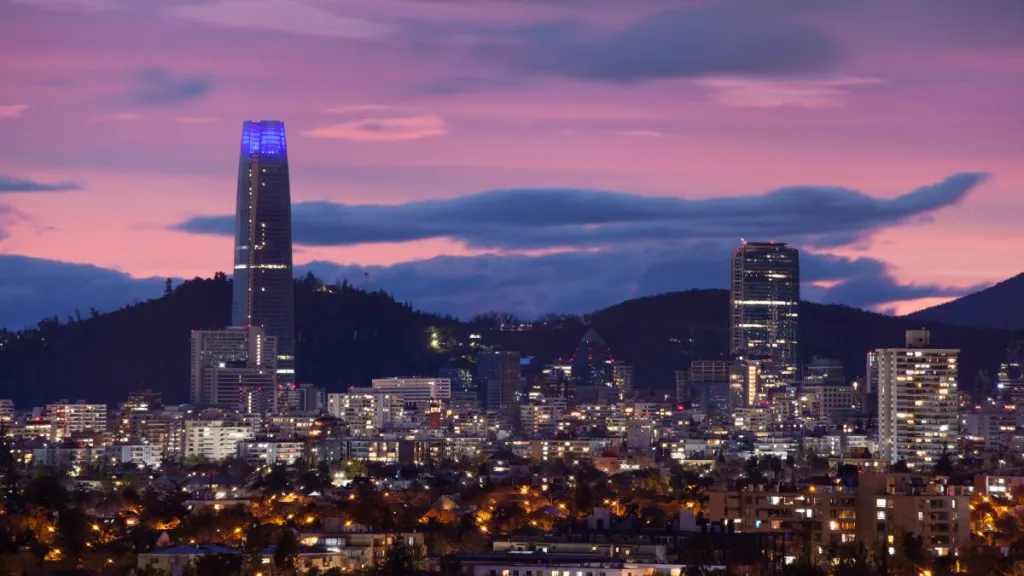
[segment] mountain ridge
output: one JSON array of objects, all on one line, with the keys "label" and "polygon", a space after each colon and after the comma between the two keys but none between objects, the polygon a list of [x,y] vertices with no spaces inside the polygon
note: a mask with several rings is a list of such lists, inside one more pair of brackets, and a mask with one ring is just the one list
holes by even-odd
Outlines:
[{"label": "mountain ridge", "polygon": [[[634,366],[637,387],[674,391],[674,370],[685,368],[693,360],[728,357],[728,290],[691,290],[633,299],[596,311],[585,318],[554,315],[537,320],[524,330],[507,330],[483,316],[467,321],[421,312],[385,293],[359,290],[346,283],[325,285],[311,275],[296,281],[297,358],[299,382],[311,382],[332,392],[369,384],[372,377],[403,375],[434,375],[443,364],[470,359],[479,348],[469,345],[469,334],[480,334],[476,346],[514,348],[540,365],[569,357],[588,328],[593,328],[605,339],[615,358]],[[220,273],[211,279],[195,279],[182,283],[162,297],[127,306],[116,311],[60,323],[55,317],[41,322],[34,330],[0,331],[0,397],[13,399],[20,409],[66,398],[117,404],[135,389],[148,388],[161,392],[168,403],[183,403],[188,397],[190,330],[222,328],[230,322],[231,280]],[[956,326],[911,318],[893,317],[844,306],[803,303],[801,307],[801,355],[804,362],[816,355],[842,360],[848,379],[864,375],[865,353],[873,348],[903,346],[904,330],[923,327],[932,329],[934,345],[962,349],[960,385],[968,386],[978,371],[997,369],[1011,331]],[[438,334],[441,344],[436,350],[430,341]]]},{"label": "mountain ridge", "polygon": [[1024,272],[981,290],[977,291],[948,302],[911,313],[905,316],[911,319],[935,321],[964,326],[972,326],[1005,330],[1024,330]]}]

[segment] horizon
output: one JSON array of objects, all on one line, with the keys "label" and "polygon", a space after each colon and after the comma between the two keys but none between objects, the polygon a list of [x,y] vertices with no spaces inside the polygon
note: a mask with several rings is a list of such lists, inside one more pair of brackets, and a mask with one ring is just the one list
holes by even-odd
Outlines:
[{"label": "horizon", "polygon": [[[102,312],[160,295],[166,278],[185,279],[230,267],[240,125],[244,119],[282,119],[289,139],[296,277],[309,270],[326,280],[345,278],[429,311],[463,318],[496,309],[529,319],[545,313],[585,313],[638,297],[728,285],[729,252],[744,239],[787,242],[801,251],[802,300],[903,315],[963,296],[1019,274],[1024,260],[1013,248],[1024,170],[1016,159],[1024,146],[1018,102],[1024,93],[1024,21],[1011,4],[990,0],[964,6],[941,0],[921,12],[915,5],[784,4],[770,9],[739,1],[635,4],[521,1],[474,6],[396,0],[329,6],[310,0],[272,0],[237,12],[228,0],[159,4],[104,0],[0,0],[2,8],[0,124],[9,137],[0,142],[0,326],[16,329],[92,307]],[[189,39],[171,50],[167,37]]]}]

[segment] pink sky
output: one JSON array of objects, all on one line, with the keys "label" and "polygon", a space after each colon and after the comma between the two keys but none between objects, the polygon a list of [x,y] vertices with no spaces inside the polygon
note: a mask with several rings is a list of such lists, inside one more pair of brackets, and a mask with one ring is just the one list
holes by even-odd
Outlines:
[{"label": "pink sky", "polygon": [[[72,181],[81,191],[0,195],[17,216],[1,222],[0,252],[114,268],[137,276],[207,276],[230,267],[230,238],[174,232],[167,227],[192,216],[232,213],[239,128],[245,119],[284,119],[288,129],[293,201],[328,200],[344,204],[384,203],[455,197],[498,188],[564,187],[690,198],[752,195],[791,185],[842,186],[887,199],[966,170],[992,176],[958,204],[930,213],[928,221],[907,223],[875,233],[870,241],[828,250],[831,254],[882,259],[898,282],[963,287],[1001,280],[1024,270],[1018,229],[1024,210],[1024,27],[1012,4],[993,1],[966,23],[950,2],[939,0],[935,11],[871,8],[811,11],[793,16],[836,38],[842,57],[828,70],[796,75],[701,74],[615,83],[514,69],[479,45],[481,39],[556,20],[577,20],[593,34],[612,34],[677,3],[585,2],[492,1],[476,3],[400,0],[277,0],[170,2],[102,0],[0,0],[0,175],[46,183]],[[474,253],[452,239],[340,247],[297,247],[296,264],[316,260],[365,265],[388,265],[436,256]],[[209,81],[209,90],[193,96],[147,103],[139,70],[163,70],[172,81]],[[891,302],[884,307],[906,312],[944,298]],[[386,123],[392,138],[362,129],[361,122]],[[465,89],[436,89],[465,78],[473,80]],[[743,2],[734,4],[729,17],[742,18]],[[531,35],[518,35],[510,43],[531,41]]]}]

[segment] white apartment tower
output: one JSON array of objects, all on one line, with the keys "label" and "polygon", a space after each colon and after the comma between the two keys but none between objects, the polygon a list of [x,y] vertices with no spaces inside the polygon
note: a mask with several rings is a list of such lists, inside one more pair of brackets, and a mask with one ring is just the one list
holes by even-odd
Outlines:
[{"label": "white apartment tower", "polygon": [[249,424],[219,420],[185,420],[183,455],[187,457],[203,457],[213,461],[219,461],[231,456],[235,456],[237,452],[237,447],[240,442],[253,439],[255,435],[253,427]]},{"label": "white apartment tower", "polygon": [[452,395],[450,378],[422,378],[418,377],[406,378],[397,378],[389,378],[373,379],[370,386],[376,390],[389,391],[399,396],[407,403],[416,404],[424,408],[432,401],[449,401]]},{"label": "white apartment tower", "polygon": [[911,330],[906,332],[906,348],[876,349],[878,398],[879,449],[881,458],[893,463],[904,461],[911,467],[926,467],[934,465],[944,452],[955,455],[958,430],[957,365],[959,350],[930,348],[930,333],[926,330]]}]

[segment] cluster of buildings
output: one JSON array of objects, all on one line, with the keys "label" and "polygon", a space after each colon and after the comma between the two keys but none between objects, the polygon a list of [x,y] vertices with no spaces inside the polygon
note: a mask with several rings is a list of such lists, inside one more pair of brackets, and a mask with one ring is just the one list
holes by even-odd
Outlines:
[{"label": "cluster of buildings", "polygon": [[[117,407],[64,400],[17,414],[9,401],[0,401],[0,418],[14,437],[18,460],[81,471],[99,463],[158,468],[164,460],[218,461],[235,457],[260,468],[306,459],[324,462],[352,459],[383,463],[422,464],[482,457],[505,450],[533,462],[589,462],[608,473],[677,463],[695,470],[709,470],[726,458],[772,457],[791,462],[810,458],[858,464],[865,471],[853,480],[839,476],[823,483],[794,478],[786,484],[710,490],[706,519],[723,531],[761,535],[760,546],[790,557],[795,542],[823,555],[828,543],[877,542],[889,547],[900,530],[922,534],[936,555],[950,554],[969,540],[968,494],[930,472],[941,461],[966,454],[997,460],[1024,447],[1024,413],[1016,408],[1024,398],[1020,345],[1012,348],[1001,370],[994,398],[968,399],[958,392],[958,351],[932,342],[928,330],[908,330],[904,347],[875,349],[865,356],[865,378],[851,379],[837,361],[819,357],[803,366],[800,351],[800,279],[798,250],[781,243],[745,242],[733,252],[729,318],[731,356],[696,360],[676,372],[676,397],[649,393],[594,329],[587,330],[569,359],[541,366],[516,351],[481,346],[474,359],[446,367],[436,375],[376,378],[367,386],[336,392],[296,381],[290,199],[285,131],[281,122],[245,122],[239,162],[232,326],[191,333],[189,405],[166,406],[158,395],[142,390]],[[636,574],[618,559],[587,560],[574,548],[562,546],[573,573]],[[493,573],[493,557],[465,558],[473,574]],[[525,542],[519,552],[539,550],[543,543]]]}]

